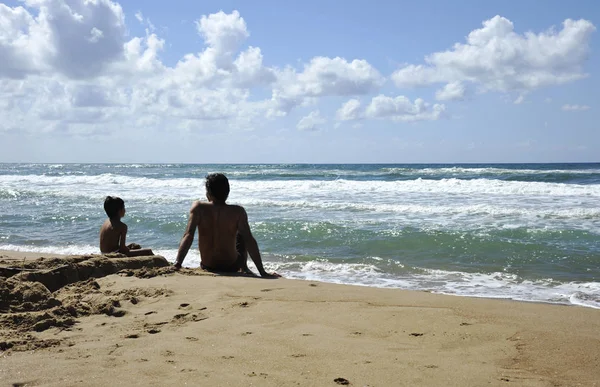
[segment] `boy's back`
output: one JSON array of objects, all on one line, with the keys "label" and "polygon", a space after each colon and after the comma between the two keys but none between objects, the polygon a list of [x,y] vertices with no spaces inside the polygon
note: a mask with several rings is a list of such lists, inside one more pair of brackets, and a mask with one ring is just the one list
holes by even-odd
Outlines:
[{"label": "boy's back", "polygon": [[154,255],[151,249],[141,249],[141,246],[133,243],[126,246],[127,225],[123,223],[120,219],[125,216],[125,206],[124,202],[121,198],[108,196],[105,200],[104,204],[104,208],[109,219],[104,222],[100,230],[100,251],[105,254],[108,253],[121,253],[131,257],[136,256],[141,256]]},{"label": "boy's back", "polygon": [[120,248],[120,239],[122,234],[126,235],[127,229],[127,225],[120,221],[114,221],[108,218],[103,224],[100,230],[100,251],[103,253],[114,253],[119,252]]}]

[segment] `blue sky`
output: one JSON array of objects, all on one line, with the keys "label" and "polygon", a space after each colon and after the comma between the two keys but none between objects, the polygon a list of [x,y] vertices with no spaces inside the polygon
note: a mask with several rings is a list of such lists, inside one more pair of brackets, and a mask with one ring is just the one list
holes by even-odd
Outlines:
[{"label": "blue sky", "polygon": [[32,0],[0,2],[0,54],[6,59],[0,65],[0,162],[186,162],[209,163],[257,162],[534,162],[599,161],[600,135],[598,108],[600,64],[598,32],[600,5],[593,1],[502,2],[498,1],[343,2],[325,1],[288,2],[186,1],[169,3],[133,1]]}]

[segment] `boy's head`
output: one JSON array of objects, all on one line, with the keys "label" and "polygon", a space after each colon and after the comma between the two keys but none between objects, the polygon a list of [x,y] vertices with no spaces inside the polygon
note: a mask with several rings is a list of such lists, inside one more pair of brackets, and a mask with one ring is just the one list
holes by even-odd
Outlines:
[{"label": "boy's head", "polygon": [[221,201],[226,201],[230,192],[230,188],[228,180],[226,176],[220,173],[215,173],[207,175],[205,184],[206,190],[207,199],[210,201],[216,200]]},{"label": "boy's head", "polygon": [[119,197],[107,196],[104,202],[104,208],[107,215],[110,219],[116,218],[120,218],[124,216],[125,212],[125,205],[123,200]]}]

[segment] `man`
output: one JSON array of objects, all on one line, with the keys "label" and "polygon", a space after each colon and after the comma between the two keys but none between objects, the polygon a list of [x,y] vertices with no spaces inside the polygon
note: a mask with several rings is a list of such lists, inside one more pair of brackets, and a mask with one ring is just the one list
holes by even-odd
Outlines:
[{"label": "man", "polygon": [[258,246],[250,230],[246,211],[240,206],[226,204],[230,189],[227,177],[223,174],[215,173],[207,176],[205,185],[208,203],[197,201],[192,205],[186,230],[180,244],[175,265],[176,269],[180,268],[193,242],[195,230],[198,229],[199,247],[201,258],[201,267],[206,270],[224,272],[242,272],[252,274],[247,265],[247,252],[249,253],[261,276],[265,278],[276,278],[280,276],[275,273],[268,273],[264,270]]}]

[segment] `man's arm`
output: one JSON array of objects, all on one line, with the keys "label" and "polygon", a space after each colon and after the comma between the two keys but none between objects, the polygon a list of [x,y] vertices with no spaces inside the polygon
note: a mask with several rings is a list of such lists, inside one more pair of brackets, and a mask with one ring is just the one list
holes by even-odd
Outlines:
[{"label": "man's arm", "polygon": [[251,232],[246,211],[240,207],[241,211],[240,217],[238,225],[238,232],[242,237],[246,245],[246,248],[261,276],[267,278],[275,278],[280,277],[277,273],[267,273],[263,266],[261,257],[257,243]]},{"label": "man's arm", "polygon": [[184,234],[179,247],[175,265],[175,268],[179,269],[181,266],[193,242],[194,238],[194,234],[198,224],[199,218],[198,212],[197,210],[198,204],[194,203],[191,208],[188,223]]}]

